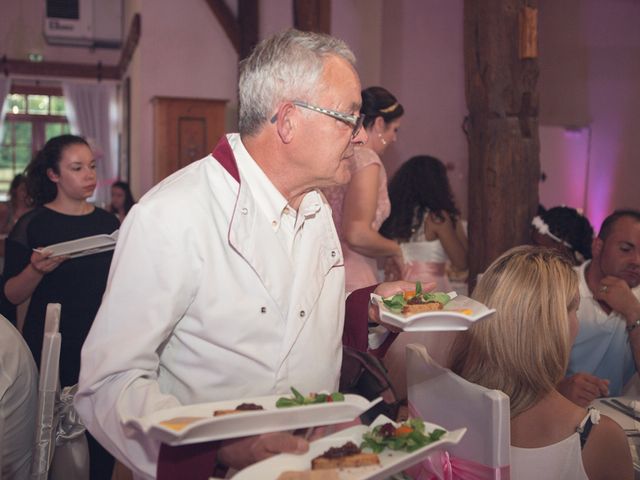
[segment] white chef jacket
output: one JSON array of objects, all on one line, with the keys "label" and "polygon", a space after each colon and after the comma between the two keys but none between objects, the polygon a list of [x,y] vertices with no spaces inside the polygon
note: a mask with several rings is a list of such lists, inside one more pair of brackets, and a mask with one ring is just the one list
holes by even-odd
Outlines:
[{"label": "white chef jacket", "polygon": [[29,480],[35,436],[38,406],[38,373],[33,357],[21,334],[4,317],[0,316],[0,479],[23,480]]},{"label": "white chef jacket", "polygon": [[296,263],[243,178],[243,165],[253,161],[236,133],[223,138],[211,155],[180,170],[152,189],[129,213],[121,228],[103,301],[82,351],[80,382],[74,404],[91,433],[140,477],[155,477],[159,442],[122,428],[124,420],[182,404],[288,393],[291,385],[303,392],[337,389],[341,362],[341,346],[344,318],[344,270],[339,241],[326,200],[317,190],[306,194],[298,210],[295,245]]}]

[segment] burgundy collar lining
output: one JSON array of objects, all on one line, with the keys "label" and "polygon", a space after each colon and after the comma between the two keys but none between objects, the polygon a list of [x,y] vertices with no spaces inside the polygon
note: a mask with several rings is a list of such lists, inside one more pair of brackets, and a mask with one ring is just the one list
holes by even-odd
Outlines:
[{"label": "burgundy collar lining", "polygon": [[227,135],[222,136],[212,153],[213,156],[232,177],[239,183],[240,183],[239,173],[236,161],[231,147],[226,136]]}]

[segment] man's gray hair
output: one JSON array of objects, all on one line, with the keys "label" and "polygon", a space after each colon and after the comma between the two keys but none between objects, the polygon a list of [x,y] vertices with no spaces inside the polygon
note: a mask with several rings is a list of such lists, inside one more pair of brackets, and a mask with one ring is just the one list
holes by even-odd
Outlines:
[{"label": "man's gray hair", "polygon": [[245,135],[256,134],[274,112],[280,102],[288,100],[300,100],[309,101],[317,91],[326,57],[334,55],[341,57],[353,65],[356,58],[345,42],[328,35],[289,29],[264,40],[257,45],[249,57],[242,61],[240,65],[239,94],[239,133]]}]

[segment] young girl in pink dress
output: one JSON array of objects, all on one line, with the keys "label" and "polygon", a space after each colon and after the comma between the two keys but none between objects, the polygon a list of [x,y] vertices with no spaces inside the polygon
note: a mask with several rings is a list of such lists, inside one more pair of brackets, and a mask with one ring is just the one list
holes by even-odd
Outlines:
[{"label": "young girl in pink dress", "polygon": [[399,271],[387,268],[389,278],[398,278],[425,283],[435,282],[437,291],[447,291],[451,289],[445,270],[448,260],[456,270],[465,270],[467,266],[467,238],[450,187],[445,166],[441,161],[431,156],[422,155],[413,157],[402,165],[389,184],[389,195],[391,203],[391,213],[379,231],[386,237],[399,242],[402,253],[402,260]]}]

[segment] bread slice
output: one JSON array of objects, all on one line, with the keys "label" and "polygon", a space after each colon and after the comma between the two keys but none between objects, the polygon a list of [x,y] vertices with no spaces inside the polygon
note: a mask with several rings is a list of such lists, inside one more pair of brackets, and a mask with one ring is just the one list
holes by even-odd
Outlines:
[{"label": "bread slice", "polygon": [[241,413],[244,411],[240,410],[233,409],[230,409],[226,410],[215,410],[214,412],[214,416],[222,416],[232,414]]},{"label": "bread slice", "polygon": [[278,476],[278,480],[341,480],[337,469],[326,469],[324,470],[317,470],[295,471],[290,471],[284,472]]},{"label": "bread slice", "polygon": [[416,304],[408,304],[403,307],[402,312],[404,314],[410,314],[421,313],[425,312],[443,310],[443,304],[439,302],[432,302]]},{"label": "bread slice", "polygon": [[214,416],[221,416],[251,411],[259,411],[265,408],[260,405],[255,404],[251,403],[243,403],[239,405],[234,409],[230,409],[216,410],[214,412]]},{"label": "bread slice", "polygon": [[378,455],[371,453],[358,453],[340,457],[332,458],[322,457],[324,456],[317,457],[312,460],[312,470],[331,469],[341,469],[374,465],[379,465],[380,461]]}]

